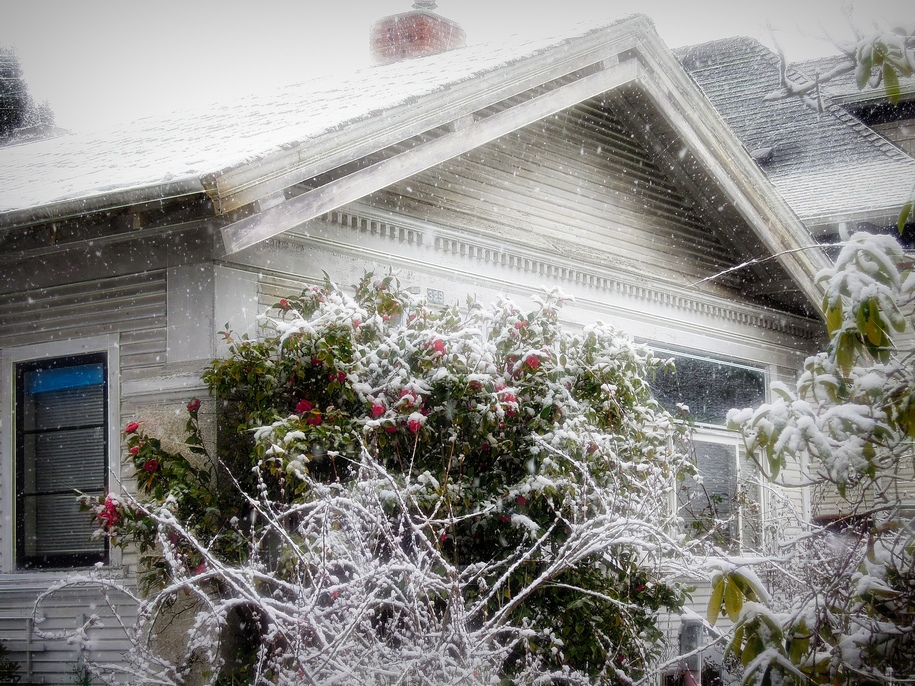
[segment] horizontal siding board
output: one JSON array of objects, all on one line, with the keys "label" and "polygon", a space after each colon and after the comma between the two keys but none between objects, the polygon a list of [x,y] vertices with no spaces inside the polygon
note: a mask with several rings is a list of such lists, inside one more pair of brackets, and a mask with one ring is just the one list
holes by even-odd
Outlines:
[{"label": "horizontal siding board", "polygon": [[[625,126],[596,100],[536,123],[397,184],[372,196],[369,203],[475,233],[496,233],[502,238],[518,238],[527,244],[547,240],[572,250],[572,244],[610,252],[627,261],[652,264],[657,273],[676,274],[692,279],[711,275],[736,262],[729,248],[721,243],[693,206],[653,161],[653,156]],[[724,284],[740,282],[735,274]]]},{"label": "horizontal siding board", "polygon": [[[120,332],[119,355],[122,373],[164,363],[166,346],[166,271],[158,271],[80,282],[45,289],[3,294],[0,298],[0,347],[22,346]],[[10,658],[25,666],[31,662],[32,670],[26,679],[38,683],[61,684],[72,683],[78,660],[76,648],[65,641],[32,637],[29,645],[27,618],[32,616],[33,604],[40,590],[59,578],[51,573],[44,582],[42,575],[0,574],[0,638],[9,639],[12,647],[21,649],[10,653]],[[98,589],[59,592],[46,599],[38,612],[43,621],[36,626],[43,631],[75,631],[84,614],[98,612],[105,626],[90,628],[88,635],[93,649],[92,658],[104,662],[119,662],[128,645],[123,632],[111,615]],[[131,622],[136,610],[125,596],[120,598],[113,594],[127,621]],[[121,567],[125,573],[135,570],[136,555],[124,554]],[[18,615],[24,619],[5,621],[3,616]],[[0,527],[0,536],[8,533],[6,527]]]}]

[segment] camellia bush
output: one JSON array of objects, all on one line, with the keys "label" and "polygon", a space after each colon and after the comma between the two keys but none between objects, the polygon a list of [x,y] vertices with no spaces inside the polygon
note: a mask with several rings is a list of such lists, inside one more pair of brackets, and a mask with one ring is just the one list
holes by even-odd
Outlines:
[{"label": "camellia bush", "polygon": [[823,307],[830,340],[826,350],[808,359],[795,387],[775,386],[777,399],[760,407],[730,412],[729,422],[744,434],[748,450],[758,455],[767,474],[774,479],[788,462],[804,465],[807,483],[832,494],[839,505],[835,522],[787,544],[778,557],[765,561],[784,592],[771,599],[745,567],[723,564],[715,576],[709,619],[726,614],[737,623],[729,648],[743,659],[746,683],[893,684],[915,681],[915,536],[913,532],[913,440],[915,436],[915,369],[912,358],[915,275],[896,266],[906,262],[902,248],[892,236],[858,233],[847,240],[833,267],[819,275],[825,289]]},{"label": "camellia bush", "polygon": [[[686,426],[652,401],[647,380],[661,364],[647,349],[601,323],[573,332],[559,326],[560,293],[544,293],[533,312],[524,313],[509,301],[434,310],[399,288],[395,279],[366,276],[350,296],[329,283],[277,302],[258,340],[228,338],[231,354],[214,362],[204,375],[218,413],[218,448],[204,447],[196,398],[188,404],[187,436],[180,451],[170,452],[137,421],[125,427],[127,458],[134,468],[136,493],[82,501],[115,545],[137,547],[142,563],[140,614],[129,632],[135,646],[124,668],[132,683],[183,683],[201,664],[210,683],[297,684],[440,684],[633,683],[664,649],[657,612],[680,610],[685,592],[671,580],[685,570],[686,551],[671,507],[678,476],[690,472]],[[168,659],[157,652],[156,627],[191,598],[194,618],[181,659]],[[98,677],[116,679],[116,669],[89,662]]]}]

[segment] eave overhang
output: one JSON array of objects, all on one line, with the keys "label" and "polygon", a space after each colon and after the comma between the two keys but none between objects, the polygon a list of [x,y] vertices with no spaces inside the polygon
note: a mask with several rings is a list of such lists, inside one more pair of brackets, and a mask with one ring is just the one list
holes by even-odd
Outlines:
[{"label": "eave overhang", "polygon": [[596,95],[634,84],[646,93],[745,221],[770,254],[754,257],[777,260],[816,312],[823,296],[814,279],[818,271],[830,265],[824,251],[813,242],[806,228],[762,172],[644,17],[637,16],[563,45],[401,107],[276,156],[204,179],[207,191],[218,211],[225,214],[247,209],[249,214],[222,227],[221,234],[226,255],[238,252],[328,212]]}]

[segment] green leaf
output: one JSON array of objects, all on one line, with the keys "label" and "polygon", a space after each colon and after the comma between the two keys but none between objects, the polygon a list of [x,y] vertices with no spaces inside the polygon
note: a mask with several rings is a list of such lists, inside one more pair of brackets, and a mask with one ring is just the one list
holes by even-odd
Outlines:
[{"label": "green leaf", "polygon": [[898,231],[900,235],[904,232],[904,229],[910,215],[912,215],[915,210],[915,201],[909,201],[903,205],[899,215],[897,223]]},{"label": "green leaf", "polygon": [[843,320],[843,312],[841,300],[837,300],[834,306],[828,308],[826,314],[827,332],[830,337],[838,330],[841,328]]},{"label": "green leaf", "polygon": [[865,88],[870,77],[873,66],[873,58],[872,51],[868,49],[862,49],[857,56],[857,61],[855,73],[857,87],[861,90]]},{"label": "green leaf", "polygon": [[891,65],[884,63],[883,68],[883,74],[885,89],[887,97],[893,105],[898,105],[900,100],[900,88],[897,74],[895,70]]},{"label": "green leaf", "polygon": [[710,625],[714,626],[720,613],[721,605],[726,583],[726,577],[722,575],[712,589],[711,597],[707,609],[707,618]]},{"label": "green leaf", "polygon": [[738,588],[736,584],[728,582],[725,587],[724,598],[725,607],[730,621],[737,621],[743,605],[743,595]]}]

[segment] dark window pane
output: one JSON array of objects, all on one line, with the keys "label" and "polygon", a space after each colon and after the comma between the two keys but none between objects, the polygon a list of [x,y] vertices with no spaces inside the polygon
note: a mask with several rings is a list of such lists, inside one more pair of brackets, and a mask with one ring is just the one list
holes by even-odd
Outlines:
[{"label": "dark window pane", "polygon": [[20,568],[77,566],[107,560],[107,542],[90,538],[95,527],[89,516],[78,511],[75,490],[90,494],[106,493],[107,456],[107,390],[104,354],[96,354],[17,364],[16,451],[17,564]]},{"label": "dark window pane", "polygon": [[[727,413],[730,409],[756,406],[765,401],[765,370],[711,359],[672,353],[676,370],[671,372],[660,372],[651,384],[655,397],[668,410],[675,411],[677,403],[688,406],[692,416],[697,422],[725,426]],[[658,351],[659,357],[668,355],[667,351]]]}]

